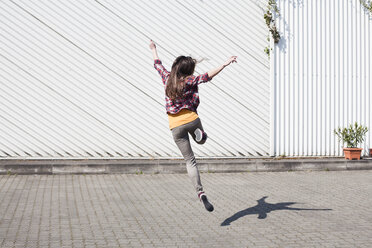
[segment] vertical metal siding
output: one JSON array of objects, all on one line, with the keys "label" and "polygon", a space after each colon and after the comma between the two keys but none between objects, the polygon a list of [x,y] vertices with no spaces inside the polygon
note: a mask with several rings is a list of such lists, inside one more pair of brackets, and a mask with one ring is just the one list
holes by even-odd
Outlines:
[{"label": "vertical metal siding", "polygon": [[343,127],[356,121],[370,128],[363,146],[365,153],[371,145],[372,133],[371,97],[372,93],[371,62],[372,53],[371,49],[372,23],[372,17],[362,7],[358,1],[331,1],[309,0],[297,1],[279,0],[280,17],[276,20],[282,37],[281,41],[275,48],[271,63],[271,151],[271,155],[302,156],[342,156],[341,146],[333,133],[334,129],[339,126]]},{"label": "vertical metal siding", "polygon": [[194,146],[196,156],[228,157],[269,155],[269,62],[262,49],[266,46],[267,31],[263,20],[261,7],[267,1],[187,1],[159,1],[155,2],[141,1],[71,1],[3,0],[0,5],[0,157],[176,157],[181,156],[169,131],[164,106],[164,91],[159,77],[153,68],[151,54],[148,45],[150,38],[157,42],[160,56],[168,70],[176,56],[183,54],[207,59],[197,66],[197,73],[203,73],[222,63],[231,55],[239,55],[239,63],[227,68],[210,83],[200,86],[201,103],[199,113],[210,140],[202,147]]}]

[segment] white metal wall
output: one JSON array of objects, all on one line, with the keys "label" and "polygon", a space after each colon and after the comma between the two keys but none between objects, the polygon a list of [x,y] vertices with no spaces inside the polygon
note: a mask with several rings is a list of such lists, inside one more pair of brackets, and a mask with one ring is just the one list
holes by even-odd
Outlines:
[{"label": "white metal wall", "polygon": [[361,7],[359,0],[332,0],[328,1],[316,0],[279,0],[280,17],[276,20],[283,38],[275,48],[271,61],[271,155],[307,156],[342,155],[341,145],[333,133],[334,127],[345,126],[356,121],[370,128],[363,148],[372,147],[372,117],[371,113],[372,77],[371,73],[372,41],[372,16]]},{"label": "white metal wall", "polygon": [[1,0],[0,5],[0,157],[126,157],[176,157],[181,156],[171,137],[164,108],[164,93],[160,78],[154,69],[151,53],[148,47],[150,37],[158,44],[159,55],[168,69],[177,55],[183,54],[208,59],[197,66],[197,73],[203,73],[220,64],[231,55],[239,55],[239,63],[227,68],[210,83],[200,86],[201,103],[199,113],[210,140],[202,147],[194,146],[197,156],[227,157],[269,155],[270,110],[269,89],[269,62],[263,50],[266,45],[267,30],[265,26],[261,7],[265,1],[204,1],[200,0],[184,1],[162,0],[158,1],[66,0],[62,1],[18,0]]}]

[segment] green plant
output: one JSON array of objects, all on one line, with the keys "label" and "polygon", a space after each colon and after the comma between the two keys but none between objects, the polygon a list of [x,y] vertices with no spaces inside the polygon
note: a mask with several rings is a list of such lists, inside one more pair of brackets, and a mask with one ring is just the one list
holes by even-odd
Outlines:
[{"label": "green plant", "polygon": [[280,40],[280,35],[277,29],[275,21],[273,18],[275,14],[280,17],[280,13],[275,0],[268,0],[268,3],[266,13],[264,14],[264,18],[267,26],[269,29],[270,33],[271,33],[275,43],[278,43]]},{"label": "green plant", "polygon": [[350,124],[349,127],[342,128],[340,127],[334,130],[335,135],[337,135],[340,142],[341,140],[344,145],[346,143],[347,148],[354,148],[356,147],[364,141],[366,133],[368,132],[368,128],[358,124],[356,121],[354,124]]},{"label": "green plant", "polygon": [[[273,18],[275,15],[280,16],[279,10],[275,0],[268,0],[267,8],[265,13],[264,16],[265,22],[273,38],[275,44],[276,44],[280,41],[280,37],[281,38],[277,28],[276,25],[274,18]],[[265,48],[265,52],[268,56],[270,59],[270,50],[271,50],[270,46],[268,46]]]},{"label": "green plant", "polygon": [[372,0],[360,0],[361,5],[368,11],[372,14]]},{"label": "green plant", "polygon": [[265,52],[268,56],[270,59],[270,48],[268,45],[267,48],[266,46],[264,50]]}]

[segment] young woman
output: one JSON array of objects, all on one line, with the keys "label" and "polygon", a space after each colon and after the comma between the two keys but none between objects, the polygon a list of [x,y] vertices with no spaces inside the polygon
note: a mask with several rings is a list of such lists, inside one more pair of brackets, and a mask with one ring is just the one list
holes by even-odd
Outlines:
[{"label": "young woman", "polygon": [[206,209],[211,212],[214,208],[212,204],[208,201],[207,197],[203,190],[194,154],[192,150],[189,138],[189,134],[199,144],[204,144],[207,138],[207,134],[204,131],[199,117],[197,113],[197,108],[199,104],[198,84],[209,81],[231,63],[237,62],[237,56],[230,57],[224,64],[208,72],[198,76],[193,75],[196,63],[196,60],[190,57],[182,56],[177,57],[174,61],[170,73],[166,70],[159,59],[155,43],[151,39],[150,44],[150,48],[152,51],[154,62],[154,66],[161,76],[165,89],[166,111],[168,115],[169,123],[169,127],[172,133],[175,142],[182,154],[186,162],[187,170],[188,174],[191,179],[199,198],[203,203]]}]

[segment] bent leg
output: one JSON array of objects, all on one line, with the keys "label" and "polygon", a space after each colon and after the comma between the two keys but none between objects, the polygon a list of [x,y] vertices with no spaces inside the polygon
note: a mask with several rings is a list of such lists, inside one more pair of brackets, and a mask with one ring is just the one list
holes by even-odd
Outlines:
[{"label": "bent leg", "polygon": [[181,126],[173,129],[172,128],[172,132],[173,138],[178,147],[182,154],[186,162],[187,171],[190,178],[196,190],[196,192],[200,192],[204,190],[201,184],[199,171],[198,170],[195,157],[193,152],[191,146],[187,130],[186,130],[185,126]]},{"label": "bent leg", "polygon": [[205,143],[207,139],[207,135],[204,131],[200,118],[197,119],[190,123],[189,128],[189,132],[190,134],[193,138],[195,142],[199,144],[203,144]]}]

